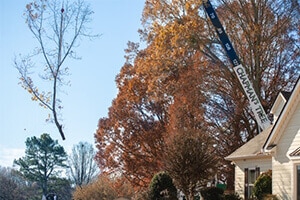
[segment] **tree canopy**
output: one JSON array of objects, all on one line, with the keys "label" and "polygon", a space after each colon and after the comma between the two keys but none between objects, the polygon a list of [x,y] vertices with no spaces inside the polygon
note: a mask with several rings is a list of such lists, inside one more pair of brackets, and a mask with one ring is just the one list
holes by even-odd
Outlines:
[{"label": "tree canopy", "polygon": [[[28,200],[26,199],[34,200],[40,200],[42,195],[42,191],[40,186],[37,182],[28,179],[18,170],[10,168],[5,168],[0,166],[0,200]],[[52,195],[56,195],[58,199],[63,200],[70,200],[72,196],[72,190],[70,182],[66,178],[56,177],[51,177],[48,181],[48,196]]]},{"label": "tree canopy", "polygon": [[18,175],[15,170],[9,168],[5,168],[0,166],[0,199],[3,200],[7,200],[24,199],[29,196],[28,194],[29,192],[28,191],[29,187],[26,187],[25,181],[23,181],[22,177],[18,176]]},{"label": "tree canopy", "polygon": [[[185,129],[195,133],[204,128],[201,133],[210,136],[216,149],[215,153],[220,159],[218,177],[228,183],[228,190],[233,188],[233,167],[224,158],[247,141],[259,133],[257,124],[249,106],[249,103],[238,80],[235,76],[231,65],[211,23],[203,9],[201,0],[182,1],[178,0],[146,0],[142,18],[143,28],[140,32],[142,41],[147,45],[142,50],[137,43],[129,42],[126,51],[126,61],[116,79],[118,90],[118,95],[113,101],[107,117],[99,119],[98,129],[95,135],[98,149],[97,158],[99,165],[106,171],[117,171],[125,175],[133,184],[146,187],[154,174],[162,170],[165,165],[163,155],[166,149],[166,140],[176,130],[180,133],[185,133]],[[214,5],[221,21],[242,62],[267,114],[280,91],[291,89],[299,75],[300,48],[299,27],[299,4],[292,0],[269,0],[247,1],[233,0],[216,0]]]},{"label": "tree canopy", "polygon": [[96,154],[92,144],[90,144],[86,142],[79,142],[78,144],[73,146],[72,151],[68,158],[69,170],[69,176],[72,181],[75,185],[80,187],[89,183],[93,181],[97,175],[98,169],[97,165],[94,159]]},{"label": "tree canopy", "polygon": [[38,138],[34,136],[27,139],[25,143],[26,145],[25,156],[14,161],[14,164],[20,167],[20,171],[24,177],[30,181],[35,182],[39,185],[38,186],[42,188],[43,194],[46,196],[48,192],[48,187],[50,180],[56,177],[62,168],[67,167],[66,163],[67,159],[67,155],[63,147],[59,145],[57,140],[53,140],[46,132]]}]

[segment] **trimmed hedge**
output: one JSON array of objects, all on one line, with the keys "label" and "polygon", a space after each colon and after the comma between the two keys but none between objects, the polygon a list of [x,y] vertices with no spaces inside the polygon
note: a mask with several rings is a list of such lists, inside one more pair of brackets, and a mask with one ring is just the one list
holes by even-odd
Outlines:
[{"label": "trimmed hedge", "polygon": [[149,191],[149,196],[150,200],[170,199],[175,200],[173,199],[177,199],[177,190],[173,183],[172,178],[165,172],[158,172],[153,178],[150,184]]},{"label": "trimmed hedge", "polygon": [[242,200],[242,198],[236,193],[230,193],[232,194],[227,194],[224,196],[224,200]]}]

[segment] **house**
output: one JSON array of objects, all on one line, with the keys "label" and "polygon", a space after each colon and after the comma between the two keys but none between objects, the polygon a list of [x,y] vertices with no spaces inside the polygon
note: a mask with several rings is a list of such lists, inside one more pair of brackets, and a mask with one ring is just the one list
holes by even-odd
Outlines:
[{"label": "house", "polygon": [[300,200],[300,83],[299,78],[293,89],[290,93],[283,92],[279,94],[271,110],[274,117],[274,120],[271,126],[246,143],[224,159],[231,160],[235,167],[235,191],[246,200],[250,198],[251,196],[254,183],[259,174],[268,170],[272,170],[272,193],[280,199],[287,200]]}]

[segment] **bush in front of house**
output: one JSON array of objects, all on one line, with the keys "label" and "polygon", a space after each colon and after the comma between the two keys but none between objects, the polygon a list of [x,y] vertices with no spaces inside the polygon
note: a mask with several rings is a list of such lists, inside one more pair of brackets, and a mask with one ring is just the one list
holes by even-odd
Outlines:
[{"label": "bush in front of house", "polygon": [[171,199],[177,199],[177,190],[173,183],[173,181],[171,177],[165,172],[158,172],[153,178],[150,184],[149,191],[149,196],[150,200]]},{"label": "bush in front of house", "polygon": [[224,200],[242,200],[242,198],[236,193],[232,193],[230,194],[225,194],[224,196]]},{"label": "bush in front of house", "polygon": [[211,187],[209,188],[205,188],[201,190],[201,195],[204,199],[205,200],[223,200],[223,196],[224,190],[220,188],[215,187]]},{"label": "bush in front of house", "polygon": [[265,195],[272,194],[272,172],[273,171],[269,170],[260,175],[257,179],[254,184],[253,194],[256,196],[258,200],[263,200]]}]

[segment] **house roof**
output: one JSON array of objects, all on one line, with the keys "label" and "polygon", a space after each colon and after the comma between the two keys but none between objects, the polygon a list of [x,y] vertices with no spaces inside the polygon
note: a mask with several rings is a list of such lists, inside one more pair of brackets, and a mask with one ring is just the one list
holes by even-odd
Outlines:
[{"label": "house roof", "polygon": [[[271,141],[273,137],[276,127],[281,119],[284,114],[285,111],[286,113],[286,107],[288,107],[290,103],[290,101],[288,101],[284,106],[278,119],[275,124],[269,127],[265,130],[250,140],[242,146],[225,158],[227,160],[235,160],[248,158],[260,156],[264,156],[268,155],[263,153],[267,150],[268,150],[273,147]],[[292,91],[293,92],[281,92],[281,93],[284,97],[286,100],[291,99],[295,96],[300,87],[300,77],[299,77]],[[293,152],[292,151],[292,156],[300,156],[300,147]]]},{"label": "house roof", "polygon": [[299,76],[297,81],[290,95],[289,94],[289,99],[287,102],[284,106],[277,121],[275,123],[267,139],[263,145],[263,147],[264,151],[268,151],[268,147],[273,144],[274,141],[278,134],[277,133],[278,131],[277,130],[286,119],[289,112],[287,111],[291,109],[292,105],[297,98],[299,98],[300,90],[300,76]]},{"label": "house roof", "polygon": [[269,127],[259,134],[257,135],[246,143],[231,154],[224,159],[229,160],[233,160],[249,158],[253,157],[257,157],[258,155],[262,155],[262,148],[272,128],[272,126]]},{"label": "house roof", "polygon": [[287,101],[288,101],[292,93],[293,92],[282,91],[281,92]]}]

